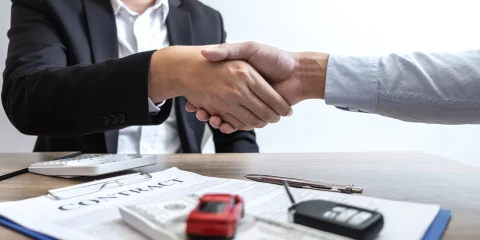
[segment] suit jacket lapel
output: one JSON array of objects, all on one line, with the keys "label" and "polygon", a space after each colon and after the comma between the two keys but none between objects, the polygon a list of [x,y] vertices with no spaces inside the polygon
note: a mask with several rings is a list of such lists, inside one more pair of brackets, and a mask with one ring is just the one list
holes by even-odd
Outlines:
[{"label": "suit jacket lapel", "polygon": [[[83,0],[85,11],[92,54],[93,58],[91,62],[96,63],[111,59],[118,58],[118,43],[115,18],[113,9],[109,0]],[[117,153],[118,139],[119,130],[113,130],[105,132],[105,144],[107,153]]]},{"label": "suit jacket lapel", "polygon": [[[182,7],[180,0],[170,0],[169,3],[170,4],[168,17],[167,18],[167,26],[170,45],[182,45],[186,46],[195,44],[192,32],[192,23],[190,13]],[[200,152],[200,148],[196,142],[195,132],[191,127],[189,123],[191,120],[196,121],[195,115],[186,112],[184,108],[187,100],[183,97],[178,97],[175,101],[175,109],[177,117],[177,124],[179,136],[182,144],[183,152],[189,153],[190,152]]]},{"label": "suit jacket lapel", "polygon": [[115,18],[110,1],[106,0],[83,0],[85,9],[87,23],[88,25],[88,30],[94,63],[96,63],[114,58],[118,58],[118,43]]},{"label": "suit jacket lapel", "polygon": [[192,26],[190,13],[182,8],[180,0],[169,0],[169,12],[167,18],[167,26],[170,45],[192,45],[194,41],[193,42],[192,35]]},{"label": "suit jacket lapel", "polygon": [[[114,13],[110,1],[104,0],[83,0],[84,4],[90,41],[92,48],[93,63],[99,62],[114,58],[118,58],[118,43]],[[170,45],[194,45],[195,43],[192,33],[192,25],[190,13],[181,7],[181,0],[169,0],[169,13],[167,17],[167,26]],[[195,135],[188,122],[192,120],[196,121],[194,114],[189,114],[183,109],[187,101],[182,97],[177,100],[175,106],[178,120],[178,129],[184,152],[201,152],[195,141]],[[107,153],[117,153],[119,130],[112,130],[105,132],[105,141]]]}]

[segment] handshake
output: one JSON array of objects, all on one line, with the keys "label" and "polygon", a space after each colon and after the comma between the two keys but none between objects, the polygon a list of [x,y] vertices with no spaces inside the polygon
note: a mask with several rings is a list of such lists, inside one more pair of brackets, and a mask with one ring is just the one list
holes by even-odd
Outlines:
[{"label": "handshake", "polygon": [[328,60],[328,54],[320,53],[296,53],[284,51],[274,47],[252,42],[232,44],[224,44],[216,46],[174,46],[159,50],[154,53],[150,62],[149,83],[149,98],[154,102],[158,102],[178,96],[185,96],[189,101],[185,108],[188,112],[196,112],[197,118],[202,121],[209,122],[211,126],[227,134],[240,130],[250,130],[264,127],[268,124],[278,122],[282,116],[290,116],[292,112],[292,106],[305,99],[323,99],[325,92],[325,79]]}]

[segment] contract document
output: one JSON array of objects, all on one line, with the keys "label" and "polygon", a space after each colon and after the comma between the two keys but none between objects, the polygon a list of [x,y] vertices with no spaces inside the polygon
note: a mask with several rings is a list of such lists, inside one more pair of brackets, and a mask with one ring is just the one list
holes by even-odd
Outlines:
[{"label": "contract document", "polygon": [[[232,193],[241,195],[245,201],[245,207],[247,215],[258,216],[266,221],[279,222],[288,222],[287,212],[290,202],[283,186],[250,181],[207,177],[174,168],[151,174],[152,178],[146,181],[119,187],[107,187],[98,192],[61,200],[57,200],[47,195],[0,205],[0,215],[25,227],[52,237],[60,239],[123,239],[128,240],[149,239],[123,222],[119,210],[119,206],[145,204],[173,199],[192,194],[199,195],[207,193]],[[441,208],[436,205],[403,202],[346,194],[293,188],[289,188],[297,202],[312,199],[324,199],[343,203],[378,211],[383,214],[385,223],[383,228],[377,239],[422,239],[425,233]],[[326,234],[322,239],[340,239],[336,236]]]}]

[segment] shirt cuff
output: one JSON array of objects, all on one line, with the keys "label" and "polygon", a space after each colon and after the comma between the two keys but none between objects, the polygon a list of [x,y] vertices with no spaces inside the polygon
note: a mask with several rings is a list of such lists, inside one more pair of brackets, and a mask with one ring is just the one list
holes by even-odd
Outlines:
[{"label": "shirt cuff", "polygon": [[372,113],[377,113],[378,109],[378,57],[363,57],[341,56],[330,55],[327,66],[325,92],[325,100],[326,104],[353,111],[367,112]]},{"label": "shirt cuff", "polygon": [[156,114],[157,113],[161,110],[160,107],[164,105],[166,101],[165,100],[162,102],[158,104],[154,104],[151,100],[152,99],[148,98],[148,102],[149,112],[150,113]]}]

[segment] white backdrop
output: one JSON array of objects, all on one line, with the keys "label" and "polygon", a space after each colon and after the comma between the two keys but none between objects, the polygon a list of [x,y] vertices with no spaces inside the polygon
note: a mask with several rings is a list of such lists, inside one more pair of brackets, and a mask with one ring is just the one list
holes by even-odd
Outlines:
[{"label": "white backdrop", "polygon": [[[2,105],[0,113],[0,152],[11,152],[32,151],[33,145],[35,138],[28,136],[21,135],[11,124],[5,115]],[[5,60],[7,49],[8,39],[6,34],[9,27],[10,19],[10,11],[11,1],[0,1],[0,71],[3,74]],[[0,91],[2,87],[0,83]],[[1,75],[2,82],[3,84],[3,79]]]},{"label": "white backdrop", "polygon": [[[334,54],[384,54],[389,52],[426,51],[452,51],[480,47],[480,34],[478,27],[480,16],[477,11],[479,7],[476,1],[371,1],[286,0],[203,0],[203,2],[220,11],[223,15],[228,35],[227,42],[236,42],[252,40],[269,44],[292,51],[322,51]],[[279,123],[257,130],[258,140],[262,152],[384,151],[411,150],[427,152],[464,162],[480,165],[478,141],[480,134],[480,126],[446,126],[408,123],[373,115],[345,112],[325,105],[323,101],[312,100],[301,103],[294,107],[294,115],[284,119]],[[31,151],[34,138],[20,135],[11,125],[1,110],[0,117],[0,152]],[[0,1],[0,59],[4,59],[7,41],[5,34],[8,28],[10,1]],[[206,146],[205,152],[212,152],[211,140]],[[0,65],[2,71],[4,61]]]}]

